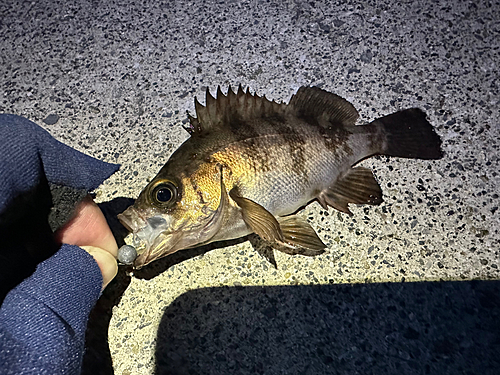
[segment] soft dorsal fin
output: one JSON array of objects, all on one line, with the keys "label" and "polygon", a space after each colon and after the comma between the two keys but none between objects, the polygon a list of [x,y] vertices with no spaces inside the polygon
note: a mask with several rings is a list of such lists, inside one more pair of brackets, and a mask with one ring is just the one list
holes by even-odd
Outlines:
[{"label": "soft dorsal fin", "polygon": [[208,88],[206,92],[206,106],[200,104],[195,96],[195,102],[196,118],[188,115],[190,122],[190,128],[185,129],[192,135],[198,134],[216,129],[221,129],[231,121],[236,118],[242,120],[253,119],[261,117],[271,117],[284,114],[287,106],[276,102],[268,100],[265,96],[259,96],[256,94],[251,94],[248,90],[244,91],[241,84],[235,94],[230,85],[225,96],[218,85],[216,98],[213,97]]},{"label": "soft dorsal fin", "polygon": [[[343,98],[335,94],[323,90],[317,87],[306,87],[302,86],[292,98],[288,106],[289,113],[309,121],[313,120],[321,126],[353,126],[358,118],[359,114],[352,104]],[[319,121],[323,119],[326,121]]]}]

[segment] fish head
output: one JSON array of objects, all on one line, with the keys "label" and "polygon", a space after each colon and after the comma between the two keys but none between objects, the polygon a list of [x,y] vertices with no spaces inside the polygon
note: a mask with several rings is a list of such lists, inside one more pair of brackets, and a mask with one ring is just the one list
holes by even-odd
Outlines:
[{"label": "fish head", "polygon": [[207,164],[191,175],[177,177],[163,169],[142,191],[134,204],[117,216],[120,221],[133,235],[133,244],[137,251],[138,256],[134,263],[134,268],[139,268],[155,260],[173,253],[179,250],[190,248],[207,243],[221,228],[228,201],[226,189],[222,180],[222,166]]}]

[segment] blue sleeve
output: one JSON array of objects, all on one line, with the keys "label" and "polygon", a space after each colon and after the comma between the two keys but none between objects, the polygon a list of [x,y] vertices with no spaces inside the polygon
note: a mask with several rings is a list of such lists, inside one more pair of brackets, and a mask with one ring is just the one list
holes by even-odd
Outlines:
[{"label": "blue sleeve", "polygon": [[78,246],[64,245],[55,255],[39,264],[34,274],[9,292],[0,309],[0,374],[52,374],[80,374],[85,341],[85,331],[89,313],[100,295],[102,282],[102,276],[99,268],[92,256]]},{"label": "blue sleeve", "polygon": [[104,162],[82,153],[56,140],[46,131],[31,121],[19,116],[8,114],[0,114],[0,138],[1,142],[0,155],[1,166],[0,171],[0,211],[4,210],[7,206],[19,193],[30,189],[39,182],[43,174],[49,182],[56,185],[70,186],[76,188],[83,188],[89,191],[96,189],[104,180],[118,170],[119,165]]},{"label": "blue sleeve", "polygon": [[[76,374],[80,372],[84,348],[85,331],[89,313],[100,295],[102,280],[100,269],[92,256],[77,246],[63,245],[58,251],[48,221],[51,207],[56,204],[51,187],[69,187],[89,191],[93,190],[118,169],[118,165],[103,162],[77,151],[53,138],[49,133],[31,121],[16,115],[0,114],[0,258],[3,269],[0,274],[0,374]],[[32,227],[26,232],[26,222]],[[2,299],[10,289],[2,303]]]}]

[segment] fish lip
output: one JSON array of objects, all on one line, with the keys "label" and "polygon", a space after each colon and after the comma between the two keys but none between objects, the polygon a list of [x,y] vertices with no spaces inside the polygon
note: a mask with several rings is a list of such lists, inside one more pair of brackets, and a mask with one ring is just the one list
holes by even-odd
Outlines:
[{"label": "fish lip", "polygon": [[[148,217],[146,212],[142,212],[131,205],[117,217],[123,226],[129,230],[134,236],[134,245],[137,249],[138,255],[134,262],[134,268],[139,269],[153,261],[169,253],[163,254],[158,249],[165,238],[169,238],[168,243],[172,238],[172,236],[176,237],[174,232],[169,232],[167,222],[162,218],[163,223],[155,225],[151,220],[154,216]],[[178,241],[174,239],[174,244]]]},{"label": "fish lip", "polygon": [[138,270],[159,258],[158,256],[152,256],[152,252],[150,250],[146,250],[139,255],[134,262],[134,268]]},{"label": "fish lip", "polygon": [[138,270],[140,269],[144,266],[148,264],[151,260],[148,259],[150,254],[149,251],[144,251],[144,252],[138,255],[133,264],[134,268]]},{"label": "fish lip", "polygon": [[[191,227],[184,222],[179,225],[174,229],[170,228],[159,233],[145,250],[136,259],[133,266],[138,269],[158,259],[172,254],[182,249],[197,247],[209,242],[213,235],[200,241],[199,236],[190,236],[190,234],[203,232],[207,225],[211,225],[211,221]],[[210,219],[213,215],[210,215],[206,218]],[[149,220],[146,221],[149,226]],[[160,250],[167,248],[169,250]]]},{"label": "fish lip", "polygon": [[[171,254],[183,248],[188,248],[201,245],[205,241],[186,241],[182,239],[186,233],[185,222],[174,229],[169,228],[169,224],[165,221],[156,226],[151,220],[152,216],[148,218],[147,212],[141,211],[131,206],[117,216],[123,226],[129,230],[134,236],[134,245],[137,249],[138,255],[133,264],[135,269],[139,269],[152,262],[158,259]],[[160,251],[166,248],[169,250]]]},{"label": "fish lip", "polygon": [[[126,210],[116,216],[120,222],[129,232],[134,234],[134,239],[137,232],[139,232],[146,227],[148,223],[145,217],[133,206],[129,206]],[[150,251],[146,242],[146,248],[139,252],[138,256],[134,262],[134,268],[139,269],[146,264],[149,263],[148,259]],[[137,246],[136,244],[133,245]]]},{"label": "fish lip", "polygon": [[121,213],[117,215],[117,217],[121,224],[130,232],[134,233],[143,228],[147,225],[147,221],[134,206],[131,206]]}]

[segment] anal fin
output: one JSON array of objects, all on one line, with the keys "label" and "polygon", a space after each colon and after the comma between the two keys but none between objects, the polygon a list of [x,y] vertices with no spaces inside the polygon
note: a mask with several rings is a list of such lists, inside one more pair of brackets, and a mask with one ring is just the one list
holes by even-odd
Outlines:
[{"label": "anal fin", "polygon": [[341,177],[331,186],[324,190],[318,195],[317,200],[325,210],[329,206],[346,213],[352,215],[348,207],[348,203],[377,205],[382,203],[382,192],[378,183],[375,179],[371,170],[363,167],[350,168],[347,173]]}]

